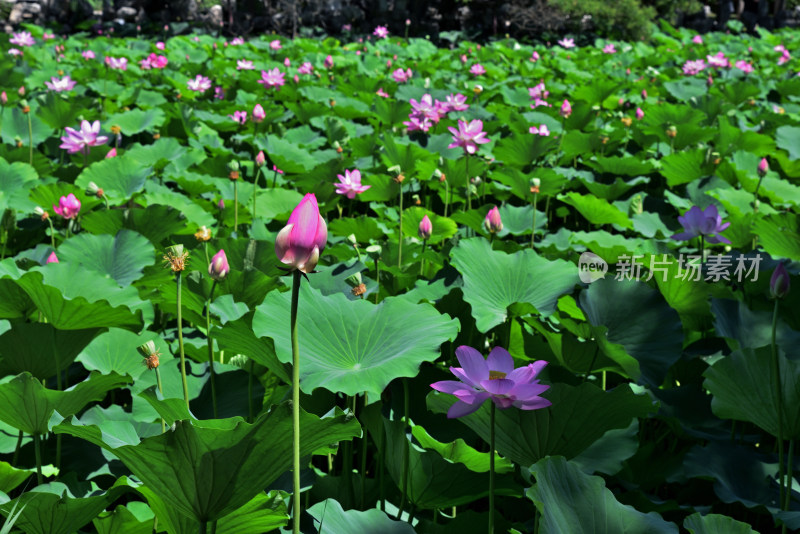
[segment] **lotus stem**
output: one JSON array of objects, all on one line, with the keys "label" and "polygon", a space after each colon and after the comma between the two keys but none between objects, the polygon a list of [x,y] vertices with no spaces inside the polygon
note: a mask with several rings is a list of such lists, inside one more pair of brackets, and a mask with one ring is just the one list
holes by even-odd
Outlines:
[{"label": "lotus stem", "polygon": [[299,381],[300,377],[299,368],[299,348],[297,328],[297,319],[299,299],[299,293],[301,282],[301,273],[298,269],[293,274],[293,279],[291,303],[290,328],[292,351],[292,405],[293,427],[293,501],[292,516],[293,534],[300,534],[301,507],[300,492],[300,393]]},{"label": "lotus stem", "polygon": [[[791,503],[791,494],[793,482],[793,459],[795,440],[790,438],[789,442],[788,457],[786,468],[786,476],[787,484],[784,505],[783,509],[787,511],[790,509]],[[783,527],[785,530],[785,525]]]},{"label": "lotus stem", "polygon": [[188,410],[190,408],[189,403],[188,385],[186,376],[184,344],[182,329],[182,307],[181,300],[182,278],[182,271],[177,271],[176,281],[177,285],[177,329],[179,346],[180,368],[183,392],[184,399]]},{"label": "lotus stem", "polygon": [[535,236],[537,215],[537,211],[538,193],[534,193],[533,198],[533,208],[532,225],[531,248],[532,250],[535,246]]},{"label": "lotus stem", "polygon": [[424,254],[426,249],[427,241],[428,240],[423,240],[422,253],[421,251],[420,257],[421,255],[420,270],[420,276],[424,276],[424,271],[425,261]]},{"label": "lotus stem", "polygon": [[402,229],[403,213],[403,190],[402,181],[399,184],[399,223],[398,227],[399,231],[398,252],[398,268],[400,268],[402,261],[402,251],[403,233]]},{"label": "lotus stem", "polygon": [[379,300],[380,287],[379,272],[379,265],[377,256],[374,260],[375,267],[376,285],[375,299],[375,303],[378,304]]},{"label": "lotus stem", "polygon": [[772,372],[774,381],[773,388],[775,392],[777,403],[778,429],[778,443],[779,469],[780,503],[783,509],[785,492],[784,485],[784,475],[785,471],[784,460],[783,437],[783,400],[781,388],[780,369],[778,349],[776,341],[776,336],[779,306],[779,300],[775,299],[773,314],[771,334]]},{"label": "lotus stem", "polygon": [[444,213],[444,217],[447,217],[448,211],[450,193],[449,192],[449,185],[447,180],[446,177],[444,181],[445,185],[445,202]]},{"label": "lotus stem", "polygon": [[[345,487],[345,494],[349,505],[353,506],[354,496],[352,479],[353,463],[353,455],[354,453],[352,440],[346,440],[340,449],[342,453],[342,476]],[[356,398],[348,396],[346,402],[349,406],[353,417],[355,414],[355,408]]]},{"label": "lotus stem", "polygon": [[27,117],[29,136],[29,163],[32,167],[33,161],[33,140],[32,123],[31,114],[30,110],[26,113]]},{"label": "lotus stem", "polygon": [[254,178],[253,187],[253,200],[252,202],[253,206],[252,210],[252,214],[253,224],[256,220],[256,205],[257,185],[261,172],[261,166],[256,165],[257,170]]},{"label": "lotus stem", "polygon": [[[155,367],[155,371],[156,375],[158,389],[163,398],[163,389],[161,377],[159,367]],[[165,433],[166,429],[165,419],[162,417],[161,422],[162,433]]]},{"label": "lotus stem", "polygon": [[199,534],[206,534],[207,530],[207,522],[205,521],[200,521],[199,524]]},{"label": "lotus stem", "polygon": [[402,520],[402,515],[408,495],[408,475],[410,459],[410,455],[409,440],[405,434],[409,424],[409,413],[410,397],[408,383],[406,379],[402,379],[404,399],[403,434],[403,460],[402,483],[402,494],[401,501],[396,518],[396,520]]},{"label": "lotus stem", "polygon": [[[361,455],[360,484],[360,508],[365,509],[366,482],[367,460],[368,438],[366,430],[362,428]],[[364,396],[364,408],[367,404],[367,394],[365,391]]]},{"label": "lotus stem", "polygon": [[238,180],[234,180],[233,186],[234,188],[234,232],[238,232]]},{"label": "lotus stem", "polygon": [[495,476],[495,415],[496,407],[494,401],[490,401],[490,445],[489,458],[490,462],[489,477],[489,511],[488,534],[494,534],[494,509],[495,505],[494,500]]},{"label": "lotus stem", "polygon": [[211,335],[211,315],[210,308],[217,282],[218,281],[214,280],[212,286],[206,306],[206,327],[210,377],[212,395],[213,415],[215,419],[218,417],[217,408],[217,400],[215,382],[214,357],[213,342]]},{"label": "lotus stem", "polygon": [[466,207],[468,211],[472,209],[471,200],[471,193],[469,171],[469,158],[467,155],[465,158],[465,171],[466,179],[465,177],[466,185]]},{"label": "lotus stem", "polygon": [[254,419],[252,398],[253,384],[254,367],[254,363],[251,358],[249,361],[248,386],[248,423],[253,423]]},{"label": "lotus stem", "polygon": [[43,485],[42,465],[40,435],[36,431],[33,435],[34,443],[34,449],[36,462],[37,474],[37,485]]}]

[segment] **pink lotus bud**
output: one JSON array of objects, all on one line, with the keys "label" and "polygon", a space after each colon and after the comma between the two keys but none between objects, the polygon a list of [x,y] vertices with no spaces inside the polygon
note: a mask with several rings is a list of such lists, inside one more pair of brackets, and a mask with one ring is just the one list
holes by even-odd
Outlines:
[{"label": "pink lotus bud", "polygon": [[266,115],[264,110],[261,104],[256,104],[253,110],[252,117],[255,122],[260,123],[265,119]]},{"label": "pink lotus bud", "polygon": [[644,89],[643,88],[641,95],[642,93],[642,98],[645,99],[647,98],[647,91]]},{"label": "pink lotus bud", "polygon": [[256,164],[260,167],[264,165],[266,160],[265,157],[263,150],[257,154],[257,155],[255,159]]},{"label": "pink lotus bud", "polygon": [[299,83],[299,77],[296,73],[293,78],[293,79],[295,83]]},{"label": "pink lotus bud", "polygon": [[312,193],[308,193],[301,201],[293,211],[286,225],[278,234],[275,244],[275,252],[281,262],[290,266],[292,270],[297,269],[305,273],[312,273],[327,242],[327,226],[319,211],[316,196]]},{"label": "pink lotus bud", "polygon": [[224,198],[223,200],[221,197],[217,204],[218,209],[220,210],[224,210],[225,208]]},{"label": "pink lotus bud", "polygon": [[81,208],[81,203],[72,192],[69,195],[60,197],[59,206],[53,205],[54,212],[66,219],[72,219],[77,216]]},{"label": "pink lotus bud", "polygon": [[561,107],[560,113],[562,117],[567,118],[571,115],[572,111],[572,109],[570,103],[565,99]]},{"label": "pink lotus bud", "polygon": [[766,158],[762,158],[757,168],[758,174],[763,177],[769,170],[769,166],[767,161]]},{"label": "pink lotus bud", "polygon": [[484,227],[491,233],[496,233],[502,230],[503,226],[500,214],[498,209],[495,205],[487,214],[484,220]]},{"label": "pink lotus bud", "polygon": [[57,257],[55,252],[53,251],[48,257],[46,261],[46,264],[55,263],[59,263],[59,261]]},{"label": "pink lotus bud", "polygon": [[229,264],[225,253],[222,249],[213,256],[209,265],[208,271],[211,278],[217,281],[221,281],[227,276],[230,271]]},{"label": "pink lotus bud", "polygon": [[285,58],[284,63],[285,66],[288,67],[291,65],[291,62],[289,58]]},{"label": "pink lotus bud", "polygon": [[333,66],[333,59],[331,55],[329,55],[325,58],[324,63],[324,67],[328,69],[332,68]]},{"label": "pink lotus bud", "polygon": [[713,85],[714,81],[713,82],[713,78],[710,74],[707,79],[707,85],[709,86]]},{"label": "pink lotus bud", "polygon": [[388,68],[392,66],[392,60],[390,59],[388,59],[386,64]]},{"label": "pink lotus bud", "polygon": [[636,117],[639,121],[640,120],[644,117],[644,113],[642,109],[641,108],[637,108],[636,111]]},{"label": "pink lotus bud", "polygon": [[8,99],[7,95],[5,91],[2,91],[2,93],[0,93],[0,104],[1,102],[3,106],[4,105],[7,103]]},{"label": "pink lotus bud", "polygon": [[160,41],[156,43],[156,45],[157,49],[162,50],[166,49],[165,48],[165,43]]},{"label": "pink lotus bud", "polygon": [[113,148],[111,148],[105,157],[108,158],[112,158],[117,156],[117,151],[115,147]]},{"label": "pink lotus bud", "polygon": [[432,223],[426,214],[421,221],[419,225],[418,232],[420,239],[427,240],[431,237],[432,233]]},{"label": "pink lotus bud", "polygon": [[24,96],[26,92],[25,88],[26,87],[22,86],[18,89],[18,93],[20,96]]},{"label": "pink lotus bud", "polygon": [[785,268],[782,262],[777,266],[772,275],[770,281],[770,294],[771,298],[782,299],[789,293],[790,287],[790,278],[788,273]]}]

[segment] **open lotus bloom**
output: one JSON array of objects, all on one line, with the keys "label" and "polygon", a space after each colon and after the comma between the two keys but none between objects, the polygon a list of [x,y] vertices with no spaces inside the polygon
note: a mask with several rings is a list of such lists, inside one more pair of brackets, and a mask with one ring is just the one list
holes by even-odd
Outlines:
[{"label": "open lotus bloom", "polygon": [[81,208],[81,203],[72,192],[69,195],[60,197],[58,205],[53,205],[53,208],[56,214],[60,215],[66,219],[72,219],[77,216]]},{"label": "open lotus bloom", "polygon": [[279,233],[276,239],[275,248],[276,254],[282,263],[290,266],[290,270],[299,270],[304,273],[309,273],[313,271],[327,242],[327,225],[320,214],[316,198],[313,193],[308,193],[301,201],[293,211],[286,225]]},{"label": "open lotus bloom", "polygon": [[719,234],[729,226],[729,222],[723,223],[719,214],[716,206],[712,204],[704,210],[695,205],[682,216],[677,218],[685,231],[672,235],[672,239],[681,240],[687,240],[695,238],[699,236],[705,236],[705,241],[711,244],[720,243],[731,244],[730,240]]},{"label": "open lotus bloom", "polygon": [[550,387],[540,384],[537,375],[549,363],[542,360],[515,369],[513,359],[507,350],[500,347],[494,347],[486,360],[475,348],[460,345],[455,352],[461,367],[450,367],[451,372],[460,380],[456,381],[440,381],[430,385],[437,391],[454,395],[458,400],[448,411],[447,418],[455,418],[465,416],[477,411],[486,399],[491,399],[499,409],[506,409],[513,406],[525,410],[533,410],[550,406],[552,402],[539,396]]}]

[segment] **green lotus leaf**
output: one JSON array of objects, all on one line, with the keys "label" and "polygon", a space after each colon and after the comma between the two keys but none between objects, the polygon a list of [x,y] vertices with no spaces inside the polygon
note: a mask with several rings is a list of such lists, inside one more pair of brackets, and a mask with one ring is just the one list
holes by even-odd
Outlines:
[{"label": "green lotus leaf", "polygon": [[113,236],[107,234],[95,235],[85,233],[79,234],[64,242],[58,249],[59,261],[63,263],[73,263],[113,279],[121,286],[126,286],[141,277],[144,268],[155,263],[155,252],[153,246],[145,237],[131,230],[123,229]]},{"label": "green lotus leaf", "polygon": [[576,208],[581,215],[594,225],[616,224],[624,228],[632,228],[633,224],[627,215],[618,208],[607,201],[603,199],[589,195],[581,195],[575,192],[571,192],[564,195],[559,195],[559,200]]},{"label": "green lotus leaf", "polygon": [[314,518],[319,534],[337,534],[345,532],[358,532],[364,534],[414,534],[415,530],[409,523],[390,519],[384,512],[374,509],[365,511],[351,510],[344,511],[339,502],[333,499],[328,499],[318,503],[308,509],[308,513]]},{"label": "green lotus leaf", "polygon": [[28,323],[14,322],[8,331],[0,335],[0,376],[14,375],[27,371],[40,380],[47,379],[66,369],[99,332],[99,328],[71,330],[60,330],[47,323]]},{"label": "green lotus leaf", "polygon": [[683,526],[692,534],[716,534],[722,532],[729,534],[758,534],[749,524],[734,520],[733,518],[719,514],[712,514],[702,515],[698,512],[687,517],[684,521]]}]

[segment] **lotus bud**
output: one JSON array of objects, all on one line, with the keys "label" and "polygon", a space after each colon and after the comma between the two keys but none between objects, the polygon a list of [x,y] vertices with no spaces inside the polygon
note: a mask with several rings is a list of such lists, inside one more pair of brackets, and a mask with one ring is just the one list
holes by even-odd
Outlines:
[{"label": "lotus bud", "polygon": [[8,99],[7,95],[5,91],[2,91],[0,94],[0,104],[4,105],[7,103]]},{"label": "lotus bud", "polygon": [[767,161],[766,158],[762,158],[757,168],[758,174],[762,177],[766,175],[766,174],[769,170],[769,166]]},{"label": "lotus bud", "polygon": [[345,281],[352,289],[363,283],[361,274],[360,272],[356,272],[345,279]]},{"label": "lotus bud", "polygon": [[475,186],[479,186],[482,182],[482,181],[481,177],[477,176],[471,179],[471,183],[475,185]]},{"label": "lotus bud", "polygon": [[91,180],[87,186],[86,193],[90,195],[97,196],[102,196],[97,194],[103,190],[97,186],[97,184],[92,181]]},{"label": "lotus bud", "polygon": [[230,271],[230,269],[225,252],[221,249],[212,258],[208,270],[210,277],[216,281],[221,281],[227,276]]},{"label": "lotus bud", "polygon": [[308,193],[294,209],[286,225],[278,234],[275,244],[275,252],[281,262],[304,273],[311,273],[316,266],[320,255],[327,243],[327,226],[319,211],[316,196],[312,193]]},{"label": "lotus bud", "polygon": [[428,216],[429,215],[425,215],[419,224],[418,232],[419,238],[425,241],[431,238],[432,232],[432,223]]},{"label": "lotus bud", "polygon": [[637,120],[641,120],[644,116],[644,113],[642,109],[641,108],[637,108],[635,114],[636,112],[636,116]]},{"label": "lotus bud", "polygon": [[774,271],[770,279],[770,296],[774,299],[781,299],[787,296],[790,290],[790,277],[782,261],[778,265]]},{"label": "lotus bud", "polygon": [[567,118],[571,115],[572,111],[572,108],[569,102],[565,99],[562,104],[560,111],[560,113],[563,118]]},{"label": "lotus bud", "polygon": [[54,250],[48,257],[46,261],[46,264],[55,263],[59,263],[59,261],[55,252]]},{"label": "lotus bud", "polygon": [[44,220],[48,218],[48,212],[46,211],[41,207],[37,205],[34,209],[34,213],[39,216]]},{"label": "lotus bud", "polygon": [[379,245],[371,245],[366,247],[365,251],[368,256],[375,261],[376,261],[381,257],[382,247]]},{"label": "lotus bud", "polygon": [[500,214],[498,209],[495,205],[487,214],[484,220],[484,228],[491,233],[496,233],[502,230],[503,226]]},{"label": "lotus bud", "polygon": [[255,161],[257,166],[261,167],[265,164],[266,160],[263,150],[256,155]]},{"label": "lotus bud", "polygon": [[329,55],[325,58],[324,63],[324,67],[327,69],[329,69],[333,67],[333,59],[331,55]]},{"label": "lotus bud", "polygon": [[221,211],[225,209],[225,206],[224,199],[220,198],[220,199],[217,204],[218,209]]},{"label": "lotus bud", "polygon": [[261,104],[256,104],[253,110],[252,117],[255,123],[261,123],[266,117],[265,112]]}]

